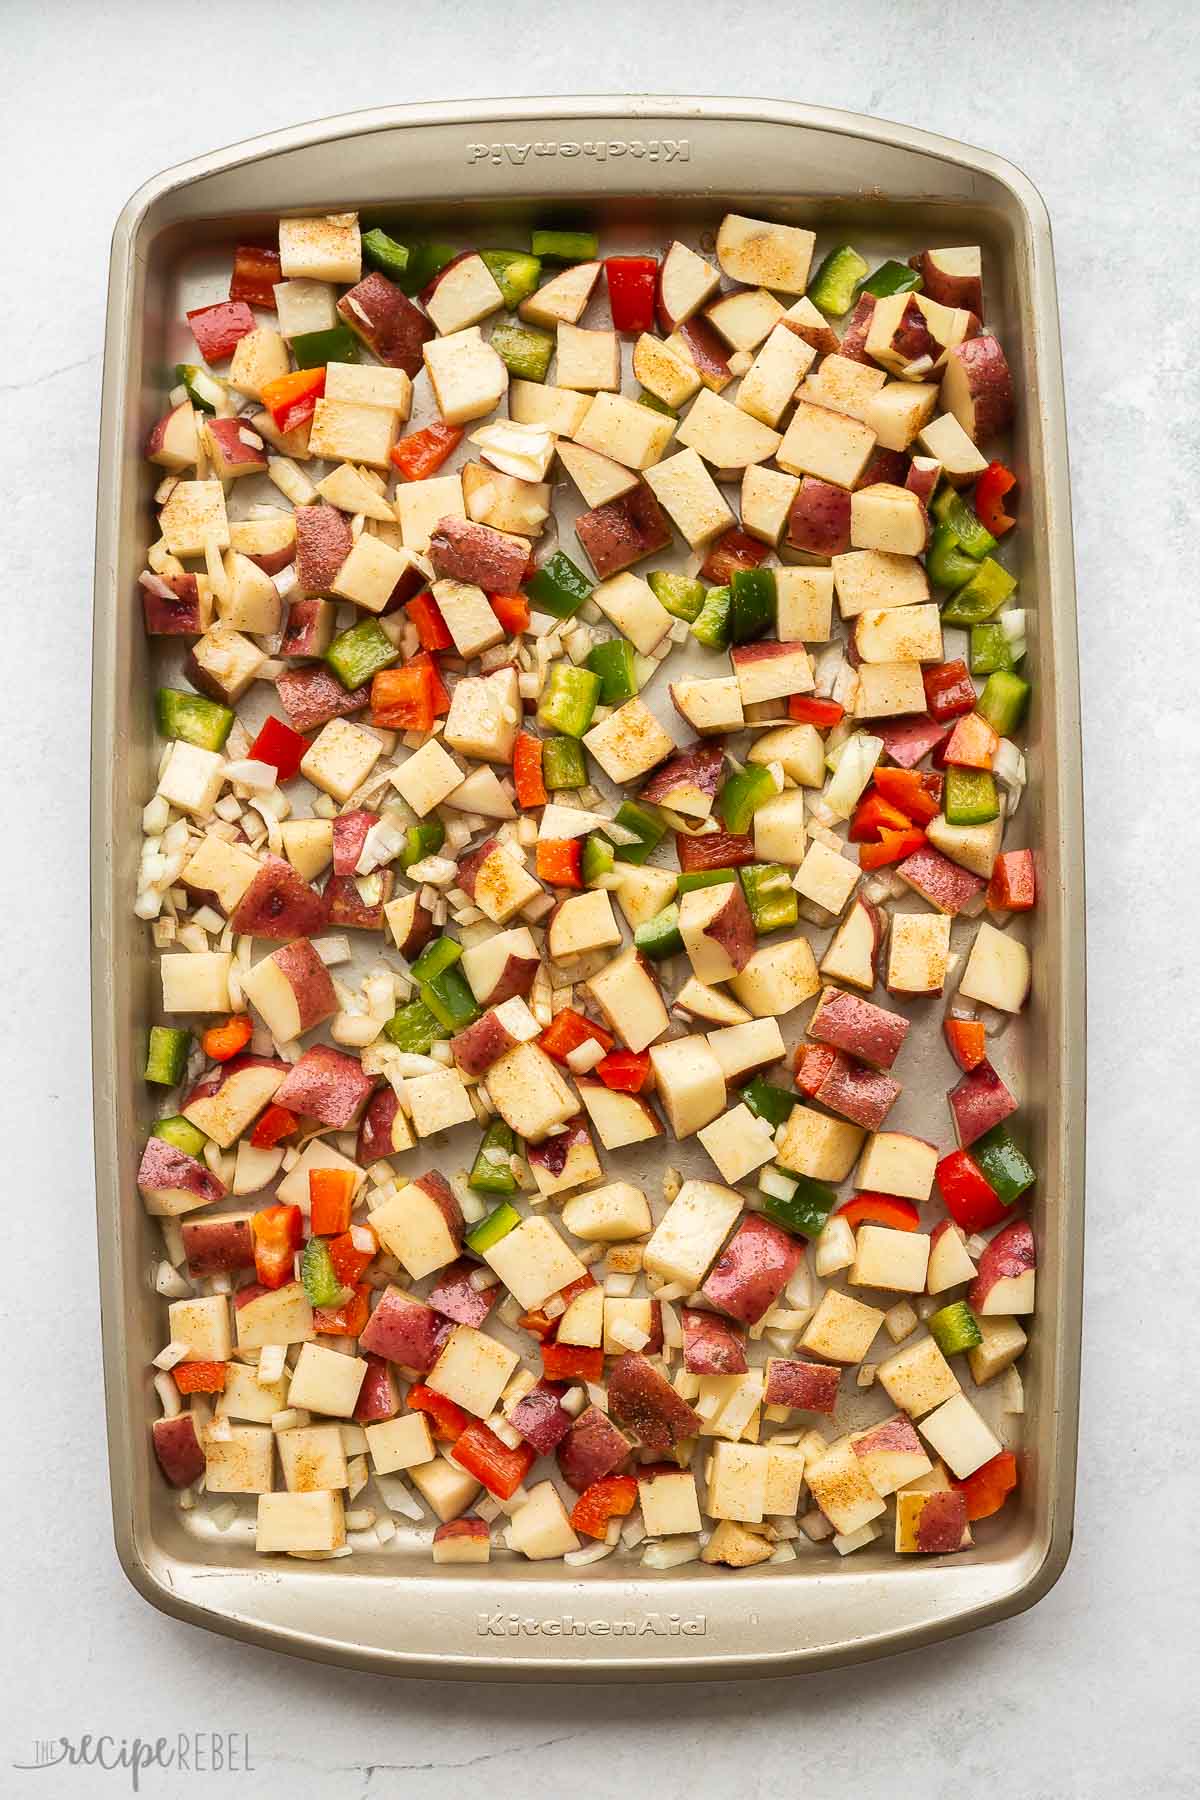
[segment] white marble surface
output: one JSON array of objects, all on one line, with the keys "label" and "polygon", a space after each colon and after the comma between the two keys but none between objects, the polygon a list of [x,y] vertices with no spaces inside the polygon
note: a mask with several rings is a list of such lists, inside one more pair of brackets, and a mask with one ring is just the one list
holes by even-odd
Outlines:
[{"label": "white marble surface", "polygon": [[[1182,1325],[1194,1308],[1196,1048],[1171,1018],[1198,1012],[1191,918],[1197,884],[1197,596],[1187,549],[1195,534],[1197,193],[1188,141],[1198,67],[1196,13],[1179,4],[959,8],[882,0],[832,10],[762,3],[582,6],[467,0],[450,9],[379,0],[270,7],[222,0],[172,10],[123,0],[6,0],[0,91],[7,191],[0,364],[6,842],[3,865],[7,1045],[3,1383],[12,1471],[0,1491],[6,1568],[0,1720],[0,1791],[65,1796],[129,1791],[122,1775],[10,1774],[38,1736],[229,1729],[248,1732],[258,1777],[145,1777],[147,1794],[257,1793],[307,1799],[541,1792],[604,1800],[616,1793],[833,1796],[1018,1791],[1028,1800],[1180,1799],[1197,1791],[1196,1403],[1186,1399]],[[258,130],[367,105],[461,93],[619,91],[773,93],[906,119],[995,149],[1025,167],[1047,197],[1057,240],[1073,447],[1090,819],[1091,1185],[1080,1499],[1075,1555],[1057,1589],[1030,1615],[943,1647],[809,1680],[654,1690],[451,1688],[344,1674],[232,1645],[156,1615],[126,1586],[111,1549],[99,1380],[85,1025],[87,969],[86,781],[93,490],[105,275],[110,228],[125,197],[152,171]]]}]

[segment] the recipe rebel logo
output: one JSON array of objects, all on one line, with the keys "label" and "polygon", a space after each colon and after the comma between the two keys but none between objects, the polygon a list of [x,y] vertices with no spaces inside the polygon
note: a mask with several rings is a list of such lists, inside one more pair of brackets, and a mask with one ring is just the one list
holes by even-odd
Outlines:
[{"label": "the recipe rebel logo", "polygon": [[[196,1732],[149,1738],[85,1734],[75,1740],[62,1736],[34,1741],[32,1760],[11,1762],[14,1770],[37,1773],[55,1769],[100,1769],[127,1775],[131,1792],[140,1793],[143,1775],[151,1771],[200,1776],[215,1774],[238,1775],[255,1773],[247,1735],[238,1733]],[[48,1783],[43,1791],[52,1792]]]},{"label": "the recipe rebel logo", "polygon": [[706,1614],[683,1615],[648,1612],[636,1618],[583,1618],[567,1613],[556,1616],[538,1618],[526,1615],[497,1611],[493,1613],[481,1612],[476,1615],[476,1628],[478,1636],[507,1638],[536,1636],[552,1638],[587,1637],[668,1637],[705,1635],[708,1630]]},{"label": "the recipe rebel logo", "polygon": [[466,148],[467,162],[472,165],[486,161],[496,165],[507,163],[517,166],[525,164],[530,156],[572,159],[582,155],[601,161],[628,156],[653,162],[690,162],[690,141],[686,139],[653,138],[646,140],[636,139],[540,141],[522,143],[504,142],[469,143]]}]

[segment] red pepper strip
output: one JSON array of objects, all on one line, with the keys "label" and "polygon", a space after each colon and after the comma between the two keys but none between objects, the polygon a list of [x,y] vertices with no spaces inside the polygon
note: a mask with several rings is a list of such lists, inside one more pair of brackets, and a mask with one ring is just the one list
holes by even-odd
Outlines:
[{"label": "red pepper strip", "polygon": [[796,1087],[810,1097],[815,1097],[834,1066],[838,1053],[832,1046],[802,1043],[797,1045],[794,1055],[794,1080]]},{"label": "red pepper strip", "polygon": [[355,1183],[355,1173],[349,1169],[313,1168],[309,1173],[310,1215],[310,1236],[336,1236],[349,1230]]},{"label": "red pepper strip", "polygon": [[299,1118],[287,1108],[272,1103],[259,1118],[252,1131],[250,1141],[254,1148],[272,1148],[296,1131],[299,1124]]},{"label": "red pepper strip", "polygon": [[427,652],[454,649],[454,641],[437,605],[430,592],[422,592],[407,602],[407,614],[416,627],[422,650]]},{"label": "red pepper strip", "polygon": [[309,741],[273,715],[265,720],[249,751],[249,759],[263,761],[275,767],[281,780],[293,779],[298,773],[301,761],[310,747]]},{"label": "red pepper strip", "polygon": [[253,1023],[248,1015],[234,1015],[221,1025],[211,1027],[204,1032],[202,1041],[205,1054],[213,1061],[224,1062],[233,1058],[248,1044],[253,1034]]},{"label": "red pepper strip", "polygon": [[419,666],[410,665],[380,671],[373,677],[371,687],[371,724],[377,727],[407,731],[430,732],[436,717],[432,692],[430,665],[426,663]]},{"label": "red pepper strip", "polygon": [[942,750],[944,764],[981,770],[991,770],[1001,740],[991,726],[977,713],[973,711],[959,718]]},{"label": "red pepper strip", "polygon": [[966,1073],[978,1067],[986,1058],[986,1035],[983,1023],[978,1020],[958,1019],[948,1015],[944,1021],[944,1031],[951,1053],[959,1067]]},{"label": "red pepper strip", "polygon": [[972,711],[976,704],[976,693],[965,662],[959,659],[948,663],[923,668],[922,675],[928,709],[933,718],[942,724],[964,713]]},{"label": "red pepper strip", "polygon": [[358,1337],[368,1322],[370,1310],[369,1305],[370,1286],[364,1283],[355,1287],[354,1295],[336,1307],[313,1306],[314,1331],[328,1335]]},{"label": "red pepper strip", "polygon": [[548,797],[542,774],[543,742],[530,733],[521,732],[515,741],[512,768],[518,806],[525,809],[546,805]]},{"label": "red pepper strip", "polygon": [[436,471],[452,453],[463,437],[463,428],[435,422],[423,430],[401,439],[390,451],[390,459],[403,478],[410,481],[425,479]]},{"label": "red pepper strip", "polygon": [[549,1380],[570,1380],[599,1381],[603,1374],[603,1349],[561,1344],[543,1343],[541,1352],[544,1376]]},{"label": "red pepper strip", "polygon": [[638,1482],[630,1474],[603,1477],[586,1488],[575,1504],[570,1515],[570,1522],[575,1530],[596,1539],[604,1539],[610,1519],[628,1516],[636,1504],[638,1497]]},{"label": "red pepper strip", "polygon": [[947,1211],[956,1224],[970,1235],[1002,1222],[1009,1210],[987,1180],[978,1164],[966,1151],[956,1150],[941,1158],[934,1170],[937,1184]]},{"label": "red pepper strip", "polygon": [[648,332],[653,330],[655,317],[655,296],[658,273],[657,259],[632,255],[607,258],[604,264],[613,328],[619,332]]},{"label": "red pepper strip", "polygon": [[703,579],[721,585],[727,584],[735,571],[756,568],[770,552],[770,546],[735,527],[727,531],[713,543],[699,572]]},{"label": "red pepper strip", "polygon": [[324,395],[326,372],[324,366],[309,369],[290,372],[264,384],[260,391],[263,402],[267,407],[278,430],[286,432],[308,421],[314,414],[317,400]]},{"label": "red pepper strip", "polygon": [[356,1245],[350,1230],[332,1238],[328,1246],[334,1271],[339,1281],[345,1286],[357,1286],[378,1249],[378,1240],[370,1226],[363,1225],[357,1228],[370,1236],[373,1248],[361,1251]]},{"label": "red pepper strip", "polygon": [[564,1063],[568,1053],[590,1039],[599,1043],[606,1053],[613,1049],[615,1039],[610,1033],[570,1008],[564,1008],[553,1016],[550,1026],[543,1031],[537,1041],[541,1049],[554,1060]]},{"label": "red pepper strip", "polygon": [[844,716],[845,708],[835,700],[809,695],[791,695],[788,700],[788,711],[790,720],[811,724],[822,730],[831,728],[839,723]]},{"label": "red pepper strip", "polygon": [[509,1499],[521,1484],[536,1459],[537,1452],[524,1442],[516,1449],[510,1448],[483,1421],[472,1421],[454,1444],[449,1456],[482,1483],[488,1492],[503,1500]]},{"label": "red pepper strip", "polygon": [[303,1219],[299,1205],[276,1203],[254,1213],[251,1220],[257,1281],[265,1288],[276,1289],[293,1280],[294,1253],[303,1242]]},{"label": "red pepper strip", "polygon": [[229,294],[231,301],[243,301],[266,310],[277,311],[273,287],[282,281],[281,260],[278,251],[257,245],[237,245],[235,252]]},{"label": "red pepper strip", "polygon": [[860,843],[859,848],[859,864],[863,870],[874,870],[903,860],[920,848],[926,841],[924,831],[914,826],[903,831],[883,830],[878,843]]},{"label": "red pepper strip", "polygon": [[430,1418],[432,1435],[440,1441],[454,1443],[465,1432],[471,1423],[470,1415],[455,1403],[422,1383],[415,1383],[410,1387],[406,1401],[408,1409],[425,1413]]},{"label": "red pepper strip", "polygon": [[853,815],[849,832],[849,841],[862,844],[878,842],[882,834],[890,831],[906,831],[912,829],[912,821],[892,803],[877,792],[871,792],[860,802]]},{"label": "red pepper strip", "polygon": [[180,1394],[203,1393],[216,1393],[224,1391],[226,1384],[228,1364],[222,1361],[198,1361],[176,1365],[172,1372]]},{"label": "red pepper strip", "polygon": [[622,1050],[610,1052],[595,1067],[593,1071],[609,1089],[622,1092],[637,1093],[644,1087],[650,1072],[649,1052],[634,1052]]},{"label": "red pepper strip", "polygon": [[987,904],[990,910],[1024,911],[1032,909],[1036,903],[1036,871],[1032,852],[1027,849],[1000,853],[996,858],[986,896]]},{"label": "red pepper strip", "polygon": [[901,811],[911,823],[922,827],[936,817],[940,810],[943,782],[942,776],[934,773],[877,764],[873,777],[873,784],[876,791]]},{"label": "red pepper strip", "polygon": [[965,1495],[968,1521],[976,1521],[992,1516],[1002,1508],[1008,1496],[1017,1487],[1018,1475],[1016,1458],[1010,1451],[1002,1451],[964,1479],[953,1479],[952,1486]]},{"label": "red pepper strip", "polygon": [[910,1200],[866,1190],[838,1208],[835,1216],[844,1217],[853,1227],[866,1222],[904,1231],[917,1231],[919,1224],[919,1214],[916,1205]]},{"label": "red pepper strip", "polygon": [[582,889],[582,846],[578,837],[564,840],[541,839],[537,842],[535,872],[539,880],[555,885]]},{"label": "red pepper strip", "polygon": [[1014,526],[1016,520],[1004,511],[1000,501],[1016,486],[1016,477],[1006,466],[993,460],[979,477],[974,491],[974,509],[981,522],[993,536],[1000,537]]},{"label": "red pepper strip", "polygon": [[531,614],[530,603],[524,594],[502,594],[494,593],[487,596],[491,607],[498,621],[508,635],[516,635],[529,629]]},{"label": "red pepper strip", "polygon": [[209,364],[230,358],[240,339],[257,329],[257,323],[248,305],[241,300],[218,303],[186,313],[186,317],[202,356]]},{"label": "red pepper strip", "polygon": [[756,860],[753,842],[748,834],[719,832],[703,834],[676,833],[676,848],[681,872],[688,873],[720,868],[744,866]]}]

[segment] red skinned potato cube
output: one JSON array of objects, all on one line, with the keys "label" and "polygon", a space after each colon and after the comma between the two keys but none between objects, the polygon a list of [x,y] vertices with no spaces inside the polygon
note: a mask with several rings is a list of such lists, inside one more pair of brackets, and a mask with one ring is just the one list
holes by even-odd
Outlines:
[{"label": "red skinned potato cube", "polygon": [[158,1137],[151,1137],[147,1140],[138,1168],[137,1183],[149,1210],[156,1215],[173,1215],[221,1200],[226,1192],[225,1184],[202,1162]]},{"label": "red skinned potato cube", "polygon": [[635,1352],[628,1352],[617,1360],[610,1373],[608,1387],[610,1411],[620,1424],[633,1433],[642,1445],[654,1453],[666,1455],[682,1439],[698,1434],[700,1418],[643,1356]]},{"label": "red skinned potato cube", "polygon": [[640,483],[627,494],[605,505],[579,515],[575,522],[576,535],[598,577],[604,579],[621,572],[640,560],[668,546],[672,536],[656,498],[648,486]]},{"label": "red skinned potato cube", "polygon": [[147,438],[144,451],[147,460],[175,472],[181,472],[196,463],[198,454],[196,415],[189,401],[185,401],[156,421]]},{"label": "red skinned potato cube", "polygon": [[231,357],[239,341],[257,328],[257,322],[251,309],[244,301],[226,301],[190,311],[185,315],[204,361],[211,364]]},{"label": "red skinned potato cube", "polygon": [[681,1315],[684,1342],[683,1357],[685,1370],[699,1375],[743,1374],[749,1371],[744,1337],[734,1325],[712,1313],[684,1308]]},{"label": "red skinned potato cube", "polygon": [[352,876],[357,866],[367,834],[378,819],[379,815],[367,809],[357,809],[334,818],[332,827],[333,869],[334,876]]},{"label": "red skinned potato cube", "polygon": [[167,579],[161,583],[170,593],[160,593],[142,584],[140,589],[146,633],[153,636],[200,636],[210,623],[204,616],[197,577],[191,573]]},{"label": "red skinned potato cube", "polygon": [[428,1296],[428,1302],[435,1310],[456,1323],[478,1328],[482,1326],[503,1289],[499,1281],[484,1289],[476,1289],[469,1277],[480,1268],[478,1264],[466,1258],[462,1258],[440,1270],[435,1286]]},{"label": "red skinned potato cube", "polygon": [[[395,1090],[386,1083],[373,1095],[366,1108],[359,1126],[355,1160],[362,1168],[368,1168],[376,1161],[387,1158],[408,1148],[411,1140]],[[398,1141],[393,1132],[398,1115],[402,1123]]]},{"label": "red skinned potato cube", "polygon": [[516,594],[525,577],[529,558],[529,545],[525,539],[467,519],[449,516],[440,520],[430,537],[428,553],[437,576],[473,584],[492,594]]},{"label": "red skinned potato cube", "polygon": [[423,1374],[431,1370],[440,1349],[445,1321],[432,1307],[397,1287],[388,1287],[359,1338],[359,1349]]},{"label": "red skinned potato cube", "polygon": [[189,1486],[204,1473],[206,1465],[205,1454],[197,1435],[191,1412],[183,1412],[172,1418],[160,1418],[153,1422],[152,1433],[153,1447],[162,1473],[170,1485],[177,1488]]},{"label": "red skinned potato cube", "polygon": [[855,486],[860,489],[876,484],[886,484],[902,487],[906,486],[909,469],[909,459],[903,452],[877,447],[872,453]]},{"label": "red skinned potato cube", "polygon": [[916,1526],[916,1547],[918,1552],[930,1554],[945,1554],[964,1548],[970,1541],[967,1526],[967,1503],[965,1494],[959,1489],[951,1488],[924,1495]]},{"label": "red skinned potato cube", "polygon": [[860,295],[842,338],[838,352],[842,357],[865,364],[870,362],[865,347],[875,308],[875,297],[865,293]]},{"label": "red skinned potato cube", "polygon": [[282,942],[310,937],[320,932],[326,922],[326,904],[323,896],[305,883],[290,864],[282,858],[268,856],[235,909],[231,922],[235,932]]},{"label": "red skinned potato cube", "polygon": [[832,1416],[836,1408],[841,1372],[840,1367],[788,1358],[769,1358],[766,1364],[765,1403]]},{"label": "red skinned potato cube", "polygon": [[323,502],[318,505],[297,506],[294,514],[296,531],[295,570],[299,585],[305,594],[312,596],[328,595],[339,571],[354,545],[349,518],[334,507]]},{"label": "red skinned potato cube", "polygon": [[724,749],[719,743],[704,744],[698,742],[671,759],[652,774],[641,791],[640,797],[643,801],[667,806],[691,816],[703,818],[709,817],[724,771]]},{"label": "red skinned potato cube", "polygon": [[183,1243],[189,1275],[195,1278],[204,1278],[220,1273],[231,1273],[254,1267],[254,1246],[249,1214],[197,1220],[185,1220],[181,1226]]},{"label": "red skinned potato cube", "polygon": [[346,717],[365,709],[370,703],[370,688],[366,685],[348,692],[330,669],[323,667],[314,667],[287,671],[279,676],[276,683],[279,699],[293,728],[301,732],[313,731],[336,717]]},{"label": "red skinned potato cube", "polygon": [[353,1414],[354,1420],[360,1424],[384,1422],[397,1416],[400,1410],[399,1390],[392,1367],[383,1357],[368,1353],[364,1358],[367,1365]]},{"label": "red skinned potato cube", "polygon": [[892,1067],[909,1031],[910,1021],[902,1015],[888,1011],[858,996],[834,989],[826,989],[809,1023],[808,1032],[811,1037],[840,1049],[877,1069],[887,1070]]},{"label": "red skinned potato cube", "polygon": [[901,1085],[887,1074],[854,1062],[839,1050],[815,1091],[814,1097],[831,1111],[872,1131],[879,1131],[901,1091]]},{"label": "red skinned potato cube", "polygon": [[978,245],[940,249],[927,249],[909,258],[909,266],[921,275],[924,295],[942,305],[971,312],[980,318],[984,317],[981,254]]},{"label": "red skinned potato cube", "polygon": [[873,722],[873,734],[882,739],[887,756],[900,767],[911,770],[948,735],[948,728],[944,723],[925,717],[912,717],[895,722],[885,721]]},{"label": "red skinned potato cube", "polygon": [[851,517],[850,491],[811,477],[805,477],[790,508],[786,532],[786,542],[789,546],[826,560],[849,551],[851,547],[850,523]]},{"label": "red skinned potato cube", "polygon": [[1032,1229],[1028,1220],[1019,1219],[1001,1228],[987,1245],[979,1260],[976,1278],[968,1292],[968,1303],[975,1312],[983,1316],[1028,1314],[1034,1310],[1036,1251]]},{"label": "red skinned potato cube", "polygon": [[451,1049],[455,1062],[467,1074],[478,1076],[483,1074],[502,1056],[515,1047],[518,1040],[512,1036],[494,1009],[489,1009],[483,1016],[451,1038]]},{"label": "red skinned potato cube", "polygon": [[402,369],[414,379],[423,367],[422,345],[437,335],[432,322],[386,277],[375,270],[339,299],[337,309],[342,318],[380,361],[391,367]]},{"label": "red skinned potato cube", "polygon": [[376,898],[365,899],[353,875],[331,875],[324,891],[329,928],[383,931],[385,923],[385,910],[391,898],[395,877],[392,869],[383,869],[367,879]]},{"label": "red skinned potato cube", "polygon": [[339,1130],[347,1128],[356,1121],[373,1087],[372,1078],[364,1074],[359,1060],[327,1045],[315,1045],[302,1054],[275,1095],[275,1102],[296,1114],[315,1119],[320,1123]]},{"label": "red skinned potato cube", "polygon": [[590,1405],[572,1424],[557,1445],[555,1455],[564,1479],[575,1491],[582,1492],[594,1482],[613,1472],[630,1455],[633,1445],[600,1408]]},{"label": "red skinned potato cube", "polygon": [[559,1402],[564,1389],[542,1381],[528,1392],[509,1413],[509,1421],[525,1442],[540,1454],[551,1454],[575,1422]]},{"label": "red skinned potato cube", "polygon": [[1012,377],[1002,347],[992,335],[972,337],[948,350],[942,384],[942,403],[956,418],[973,442],[979,443],[1002,433],[1012,421],[1014,406]]},{"label": "red skinned potato cube", "polygon": [[279,654],[283,657],[312,658],[323,656],[332,640],[335,613],[332,603],[316,598],[292,599],[289,606]]},{"label": "red skinned potato cube", "polygon": [[979,1138],[1017,1110],[1017,1101],[990,1063],[985,1060],[963,1076],[947,1096],[960,1148],[966,1149]]},{"label": "red skinned potato cube", "polygon": [[221,1148],[228,1148],[247,1128],[273,1097],[289,1065],[279,1060],[253,1056],[239,1056],[219,1066],[196,1085],[187,1096],[181,1111],[197,1128],[216,1141]]},{"label": "red skinned potato cube", "polygon": [[702,1290],[707,1300],[730,1316],[748,1325],[756,1324],[777,1301],[797,1267],[803,1253],[800,1243],[761,1214],[750,1214],[742,1222],[708,1274]]},{"label": "red skinned potato cube", "polygon": [[214,472],[218,479],[225,480],[265,471],[267,464],[267,453],[261,443],[257,446],[246,442],[242,434],[252,430],[241,417],[207,419],[204,428],[213,464]]},{"label": "red skinned potato cube", "polygon": [[910,887],[940,912],[956,917],[986,886],[982,879],[952,862],[932,846],[926,843],[897,866],[896,873]]},{"label": "red skinned potato cube", "polygon": [[313,1029],[338,1011],[338,1002],[330,975],[310,941],[302,937],[284,945],[246,973],[245,992],[278,1042],[289,1041]]}]

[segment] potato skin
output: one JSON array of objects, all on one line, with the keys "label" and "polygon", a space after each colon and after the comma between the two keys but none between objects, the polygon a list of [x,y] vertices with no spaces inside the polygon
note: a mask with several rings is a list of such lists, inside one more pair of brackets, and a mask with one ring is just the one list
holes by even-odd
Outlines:
[{"label": "potato skin", "polygon": [[599,1408],[590,1405],[573,1423],[556,1446],[556,1457],[564,1479],[579,1493],[618,1467],[630,1453],[633,1445]]},{"label": "potato skin", "polygon": [[525,577],[529,552],[524,540],[509,536],[490,526],[451,516],[441,519],[429,540],[429,555],[438,577],[474,584],[490,593],[515,593]]},{"label": "potato skin", "polygon": [[774,1305],[798,1265],[802,1252],[798,1242],[762,1215],[752,1214],[745,1218],[716,1261],[702,1289],[706,1299],[730,1316],[747,1325],[754,1325]]},{"label": "potato skin", "polygon": [[703,1375],[745,1374],[749,1371],[744,1339],[732,1324],[716,1315],[695,1309],[683,1309],[681,1319],[684,1337],[683,1357],[685,1371]]},{"label": "potato skin", "polygon": [[609,1402],[612,1413],[648,1450],[665,1455],[682,1439],[697,1434],[700,1428],[699,1417],[642,1355],[630,1351],[618,1359],[611,1370],[608,1386]]},{"label": "potato skin", "polygon": [[804,477],[789,511],[786,535],[787,545],[826,559],[848,552],[851,546],[850,527],[850,491],[812,477]]},{"label": "potato skin", "polygon": [[360,1349],[424,1373],[431,1369],[437,1356],[446,1322],[428,1305],[395,1287],[387,1289],[359,1338]]}]

